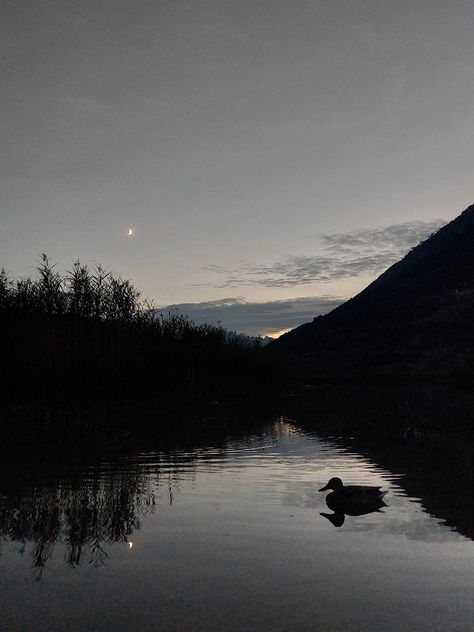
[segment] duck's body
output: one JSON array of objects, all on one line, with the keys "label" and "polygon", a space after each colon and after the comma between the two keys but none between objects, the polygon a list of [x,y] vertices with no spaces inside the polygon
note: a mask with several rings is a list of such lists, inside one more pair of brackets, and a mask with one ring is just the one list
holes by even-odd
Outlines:
[{"label": "duck's body", "polygon": [[[381,491],[380,487],[371,486],[351,485],[345,486],[340,478],[334,476],[320,491],[333,490],[326,498],[327,505],[331,508],[335,507],[344,508],[346,513],[354,515],[360,515],[367,512],[364,510],[379,505],[383,506],[382,499],[387,492]],[[360,514],[355,512],[360,511]]]}]

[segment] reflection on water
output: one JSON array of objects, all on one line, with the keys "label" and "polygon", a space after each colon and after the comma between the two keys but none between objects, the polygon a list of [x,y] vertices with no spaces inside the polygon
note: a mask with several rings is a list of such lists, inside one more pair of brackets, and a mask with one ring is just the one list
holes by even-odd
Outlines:
[{"label": "reflection on water", "polygon": [[103,546],[115,543],[128,542],[133,531],[140,528],[140,518],[153,511],[155,506],[155,497],[152,477],[144,475],[139,465],[131,463],[125,468],[116,470],[101,466],[79,473],[71,480],[60,480],[54,487],[44,486],[23,490],[18,495],[4,496],[0,501],[1,514],[0,531],[2,536],[21,543],[20,553],[24,553],[27,542],[32,544],[32,563],[39,579],[56,542],[61,542],[65,548],[65,562],[73,567],[87,561],[97,566],[105,563],[107,556]]},{"label": "reflection on water", "polygon": [[385,502],[380,500],[368,505],[350,507],[332,507],[330,502],[326,501],[328,505],[329,509],[333,509],[333,513],[320,512],[320,515],[327,519],[336,527],[340,527],[344,524],[346,516],[361,516],[376,512],[382,512],[382,508],[387,506]]},{"label": "reflection on water", "polygon": [[467,537],[474,539],[474,392],[471,388],[452,387],[449,383],[404,385],[397,383],[384,387],[370,382],[366,384],[325,385],[297,398],[291,412],[308,431],[317,428],[320,433],[338,436],[338,441],[349,449],[366,455],[387,470],[400,474],[400,482],[408,496],[419,499],[424,509]]},{"label": "reflection on water", "polygon": [[[368,630],[469,630],[474,612],[474,555],[471,542],[425,512],[418,499],[407,496],[400,483],[400,478],[374,464],[370,459],[312,433],[305,433],[283,418],[254,434],[174,451],[142,452],[55,469],[39,463],[29,470],[23,462],[5,466],[0,487],[0,580],[1,628],[11,632],[37,630],[66,631],[93,630],[315,630],[363,629]],[[317,491],[332,476],[341,476],[346,484],[381,485],[390,493],[376,507],[335,508],[330,514],[324,495]]]}]

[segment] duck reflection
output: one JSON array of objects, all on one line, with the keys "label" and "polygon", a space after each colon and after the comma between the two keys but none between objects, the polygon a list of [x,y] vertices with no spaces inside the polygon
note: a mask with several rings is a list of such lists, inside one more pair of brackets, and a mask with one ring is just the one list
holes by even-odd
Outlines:
[{"label": "duck reflection", "polygon": [[383,499],[387,492],[378,487],[357,485],[353,485],[345,486],[340,478],[334,476],[320,491],[334,490],[326,496],[326,505],[334,512],[331,514],[323,512],[319,514],[326,518],[336,527],[341,527],[344,523],[346,515],[353,516],[359,516],[381,511],[382,508],[387,506]]},{"label": "duck reflection", "polygon": [[336,509],[334,513],[330,513],[320,512],[320,515],[326,518],[336,527],[341,527],[344,523],[346,515],[353,516],[359,516],[369,514],[375,512],[381,512],[382,509],[387,506],[383,501],[379,501],[378,503],[371,508],[359,509],[348,509],[344,511],[340,508]]}]

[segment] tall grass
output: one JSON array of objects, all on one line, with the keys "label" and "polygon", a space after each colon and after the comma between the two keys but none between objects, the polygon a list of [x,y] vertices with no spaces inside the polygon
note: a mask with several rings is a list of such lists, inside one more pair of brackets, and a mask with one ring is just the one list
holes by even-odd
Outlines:
[{"label": "tall grass", "polygon": [[70,271],[63,275],[58,272],[46,254],[42,254],[40,262],[37,267],[38,277],[34,279],[29,278],[13,281],[3,268],[0,273],[0,310],[15,309],[32,313],[55,315],[67,314],[91,319],[129,323],[145,318],[145,303],[140,301],[140,293],[130,282],[105,271],[99,264],[91,270],[87,265],[82,265],[79,260],[75,261]]},{"label": "tall grass", "polygon": [[34,402],[75,405],[96,401],[122,404],[145,402],[161,405],[198,405],[203,401],[233,393],[254,391],[269,381],[268,369],[255,360],[256,350],[244,345],[238,336],[231,336],[220,326],[193,323],[187,316],[179,313],[160,314],[141,294],[128,279],[124,279],[97,265],[91,268],[77,260],[65,274],[59,272],[44,253],[38,265],[36,278],[12,279],[2,268],[0,275],[0,385],[4,387],[0,404]]}]

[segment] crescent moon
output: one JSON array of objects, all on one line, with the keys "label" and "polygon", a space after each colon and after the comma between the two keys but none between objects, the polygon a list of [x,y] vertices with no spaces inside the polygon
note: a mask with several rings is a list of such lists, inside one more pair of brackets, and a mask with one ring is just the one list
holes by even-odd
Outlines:
[{"label": "crescent moon", "polygon": [[130,228],[128,230],[128,236],[132,236],[133,234],[133,230],[134,229]]}]

